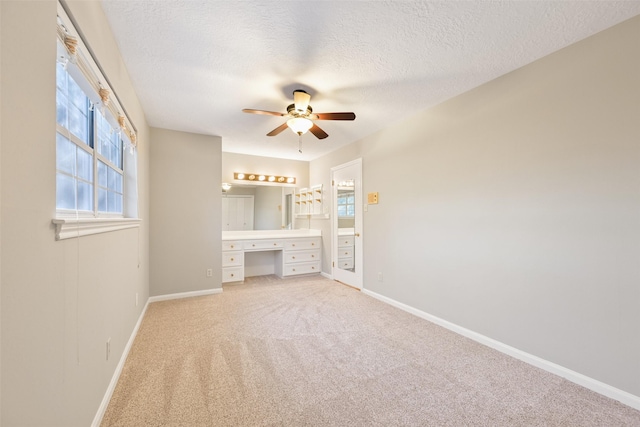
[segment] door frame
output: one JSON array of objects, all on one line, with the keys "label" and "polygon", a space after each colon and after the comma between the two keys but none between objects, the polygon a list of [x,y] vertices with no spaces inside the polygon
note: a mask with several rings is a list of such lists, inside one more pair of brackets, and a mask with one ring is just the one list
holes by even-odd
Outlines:
[{"label": "door frame", "polygon": [[[332,250],[331,254],[332,262],[332,278],[335,280],[358,289],[363,289],[363,207],[364,209],[362,194],[362,157],[351,161],[331,168],[332,200],[332,226],[331,230],[332,242]],[[356,180],[354,189],[355,201],[354,248],[354,272],[337,268],[338,240],[337,191],[336,181],[334,178],[336,173],[347,168],[355,168],[356,174]]]}]

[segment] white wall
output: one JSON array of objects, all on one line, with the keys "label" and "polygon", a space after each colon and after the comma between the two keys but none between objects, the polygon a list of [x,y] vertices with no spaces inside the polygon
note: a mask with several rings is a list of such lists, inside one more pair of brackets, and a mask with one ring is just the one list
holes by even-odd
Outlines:
[{"label": "white wall", "polygon": [[[364,193],[378,191],[381,200],[364,214],[364,287],[373,291],[640,397],[640,150],[640,17],[636,17],[322,158],[310,163],[310,181],[328,184],[330,167],[362,156]],[[325,252],[330,243],[327,223],[312,220],[312,227],[323,227]],[[384,282],[377,282],[377,272],[384,272]],[[330,272],[327,257],[322,270]]]},{"label": "white wall", "polygon": [[[1,259],[2,394],[1,423],[6,426],[88,426],[93,419],[126,344],[143,308],[143,304],[135,305],[135,293],[144,304],[148,295],[148,156],[149,138],[144,116],[129,80],[99,3],[95,2],[69,2],[72,11],[139,131],[139,179],[141,227],[57,242],[51,222],[55,214],[55,113],[56,1],[1,1],[1,98],[0,102],[1,132],[1,192],[0,197],[2,246]],[[106,361],[106,340],[111,337],[111,359]]]},{"label": "white wall", "polygon": [[[153,214],[151,221],[150,250],[151,266],[150,294],[154,296],[221,288],[222,273],[221,264],[221,158],[221,137],[209,136],[152,128],[151,167],[151,210]],[[212,269],[213,277],[207,277],[206,269]]]}]

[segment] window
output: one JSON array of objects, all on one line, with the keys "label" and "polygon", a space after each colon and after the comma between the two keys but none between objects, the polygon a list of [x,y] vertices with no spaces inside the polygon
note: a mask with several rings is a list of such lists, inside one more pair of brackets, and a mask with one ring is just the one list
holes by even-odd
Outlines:
[{"label": "window", "polygon": [[[56,102],[57,106],[56,163],[57,168],[56,183],[56,206],[59,211],[71,211],[98,216],[105,213],[123,215],[123,142],[120,130],[104,117],[111,114],[107,111],[103,111],[95,105],[62,64],[58,62],[56,79],[57,83]],[[114,117],[111,122],[117,123]]]},{"label": "window", "polygon": [[137,137],[135,129],[119,102],[101,68],[74,27],[65,6],[58,2],[56,86],[56,217],[53,222],[56,226],[56,239],[63,239],[139,226],[137,180]]}]

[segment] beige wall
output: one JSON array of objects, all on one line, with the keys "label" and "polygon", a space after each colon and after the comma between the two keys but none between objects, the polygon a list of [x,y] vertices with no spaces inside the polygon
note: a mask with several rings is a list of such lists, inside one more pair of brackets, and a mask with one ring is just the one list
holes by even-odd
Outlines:
[{"label": "beige wall", "polygon": [[[216,289],[220,289],[222,276],[221,263],[221,182],[220,178],[221,162],[221,138],[153,128],[151,136],[153,143],[151,149],[151,222],[150,249],[151,269],[150,292],[152,296]],[[206,277],[206,269],[212,269],[212,277]]]},{"label": "beige wall", "polygon": [[[56,242],[51,221],[55,214],[55,121],[56,1],[1,1],[1,15],[1,149],[1,191],[0,196],[2,245],[1,249],[2,403],[2,426],[88,426],[93,420],[127,342],[148,297],[148,161],[149,135],[144,116],[120,58],[99,2],[69,2],[72,11],[139,131],[139,186],[141,227]],[[106,341],[111,337],[111,359],[106,360]],[[136,292],[141,303],[135,306]]]},{"label": "beige wall", "polygon": [[[322,158],[310,163],[310,181],[328,183],[328,168],[362,156],[364,193],[378,191],[381,200],[364,214],[364,288],[396,300],[640,397],[640,192],[640,17],[636,17]],[[377,282],[377,272],[384,272],[384,282]],[[331,272],[325,261],[324,272]]]}]

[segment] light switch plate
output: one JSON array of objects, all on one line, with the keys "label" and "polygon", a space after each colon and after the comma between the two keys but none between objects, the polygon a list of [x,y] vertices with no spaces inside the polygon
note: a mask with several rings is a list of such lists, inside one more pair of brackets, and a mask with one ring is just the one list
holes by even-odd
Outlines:
[{"label": "light switch plate", "polygon": [[374,192],[372,193],[368,193],[367,198],[367,203],[370,204],[378,204],[378,192]]}]

